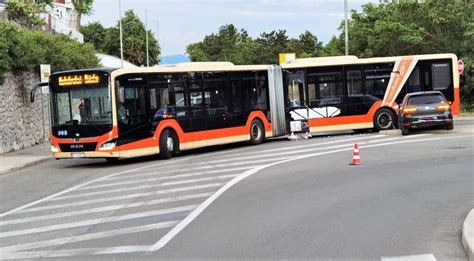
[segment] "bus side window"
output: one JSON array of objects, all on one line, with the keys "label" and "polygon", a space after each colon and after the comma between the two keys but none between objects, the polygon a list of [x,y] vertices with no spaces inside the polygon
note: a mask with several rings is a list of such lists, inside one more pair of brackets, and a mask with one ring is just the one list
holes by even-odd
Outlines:
[{"label": "bus side window", "polygon": [[434,90],[446,90],[451,84],[451,78],[450,67],[448,63],[434,63],[431,68],[432,72],[433,91]]},{"label": "bus side window", "polygon": [[[420,78],[420,70],[418,66],[414,68],[410,76],[407,81],[406,86],[407,87],[406,90],[407,93],[418,92],[422,91],[422,88]],[[401,93],[402,95],[403,98],[403,93]]]},{"label": "bus side window", "polygon": [[365,75],[365,103],[372,104],[375,102],[384,98],[391,76],[394,64],[375,64],[366,66],[364,71]]}]

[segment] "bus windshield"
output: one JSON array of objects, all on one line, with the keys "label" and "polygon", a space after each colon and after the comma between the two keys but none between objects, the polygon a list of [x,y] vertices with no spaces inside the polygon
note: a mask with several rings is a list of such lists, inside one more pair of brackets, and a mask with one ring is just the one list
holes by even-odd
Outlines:
[{"label": "bus windshield", "polygon": [[98,86],[100,87],[88,88],[75,88],[54,93],[53,111],[53,125],[57,126],[60,125],[112,125],[112,111],[111,101],[109,93],[109,88],[106,86]]}]

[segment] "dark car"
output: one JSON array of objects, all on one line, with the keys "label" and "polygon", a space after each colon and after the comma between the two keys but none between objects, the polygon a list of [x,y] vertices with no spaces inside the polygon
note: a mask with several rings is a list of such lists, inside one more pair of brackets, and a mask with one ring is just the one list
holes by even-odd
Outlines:
[{"label": "dark car", "polygon": [[434,127],[443,127],[449,130],[453,130],[453,117],[450,104],[441,92],[437,91],[432,91],[428,92],[419,92],[407,94],[402,103],[399,112],[399,125],[403,135],[409,134],[410,130],[415,129]]}]

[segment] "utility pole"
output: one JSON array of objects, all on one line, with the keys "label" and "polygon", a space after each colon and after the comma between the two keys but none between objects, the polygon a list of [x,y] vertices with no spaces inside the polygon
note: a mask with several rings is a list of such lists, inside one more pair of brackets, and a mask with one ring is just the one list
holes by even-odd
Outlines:
[{"label": "utility pole", "polygon": [[119,0],[119,22],[120,40],[120,46],[121,64],[121,68],[123,68],[123,37],[122,20],[121,2],[121,0]]},{"label": "utility pole", "polygon": [[149,66],[149,49],[148,32],[148,27],[147,18],[148,8],[146,8],[145,11],[145,23],[146,31],[145,29],[146,39],[146,64],[148,68]]},{"label": "utility pole", "polygon": [[345,25],[345,55],[348,56],[349,54],[349,41],[348,37],[349,37],[348,29],[348,25],[347,8],[347,0],[344,0],[344,7]]},{"label": "utility pole", "polygon": [[[157,42],[159,47],[160,53],[161,55],[162,50],[162,48],[160,42],[160,19],[157,19]],[[158,55],[157,59],[160,63],[159,58],[161,57],[159,57],[160,55]]]}]

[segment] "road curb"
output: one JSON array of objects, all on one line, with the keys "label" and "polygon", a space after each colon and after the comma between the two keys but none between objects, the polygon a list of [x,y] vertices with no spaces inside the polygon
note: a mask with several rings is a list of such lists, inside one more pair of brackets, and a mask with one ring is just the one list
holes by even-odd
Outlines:
[{"label": "road curb", "polygon": [[462,243],[467,254],[469,261],[474,261],[474,209],[472,209],[467,216],[463,224],[462,231]]},{"label": "road curb", "polygon": [[48,160],[53,159],[49,156],[47,157],[41,158],[34,161],[30,162],[27,163],[22,165],[13,167],[5,170],[0,171],[0,175],[3,175],[8,174],[14,171],[20,170],[24,168],[36,165],[44,162]]},{"label": "road curb", "polygon": [[394,136],[401,136],[402,134],[400,129],[392,129],[390,130],[385,130],[379,131],[379,134],[383,135]]}]

